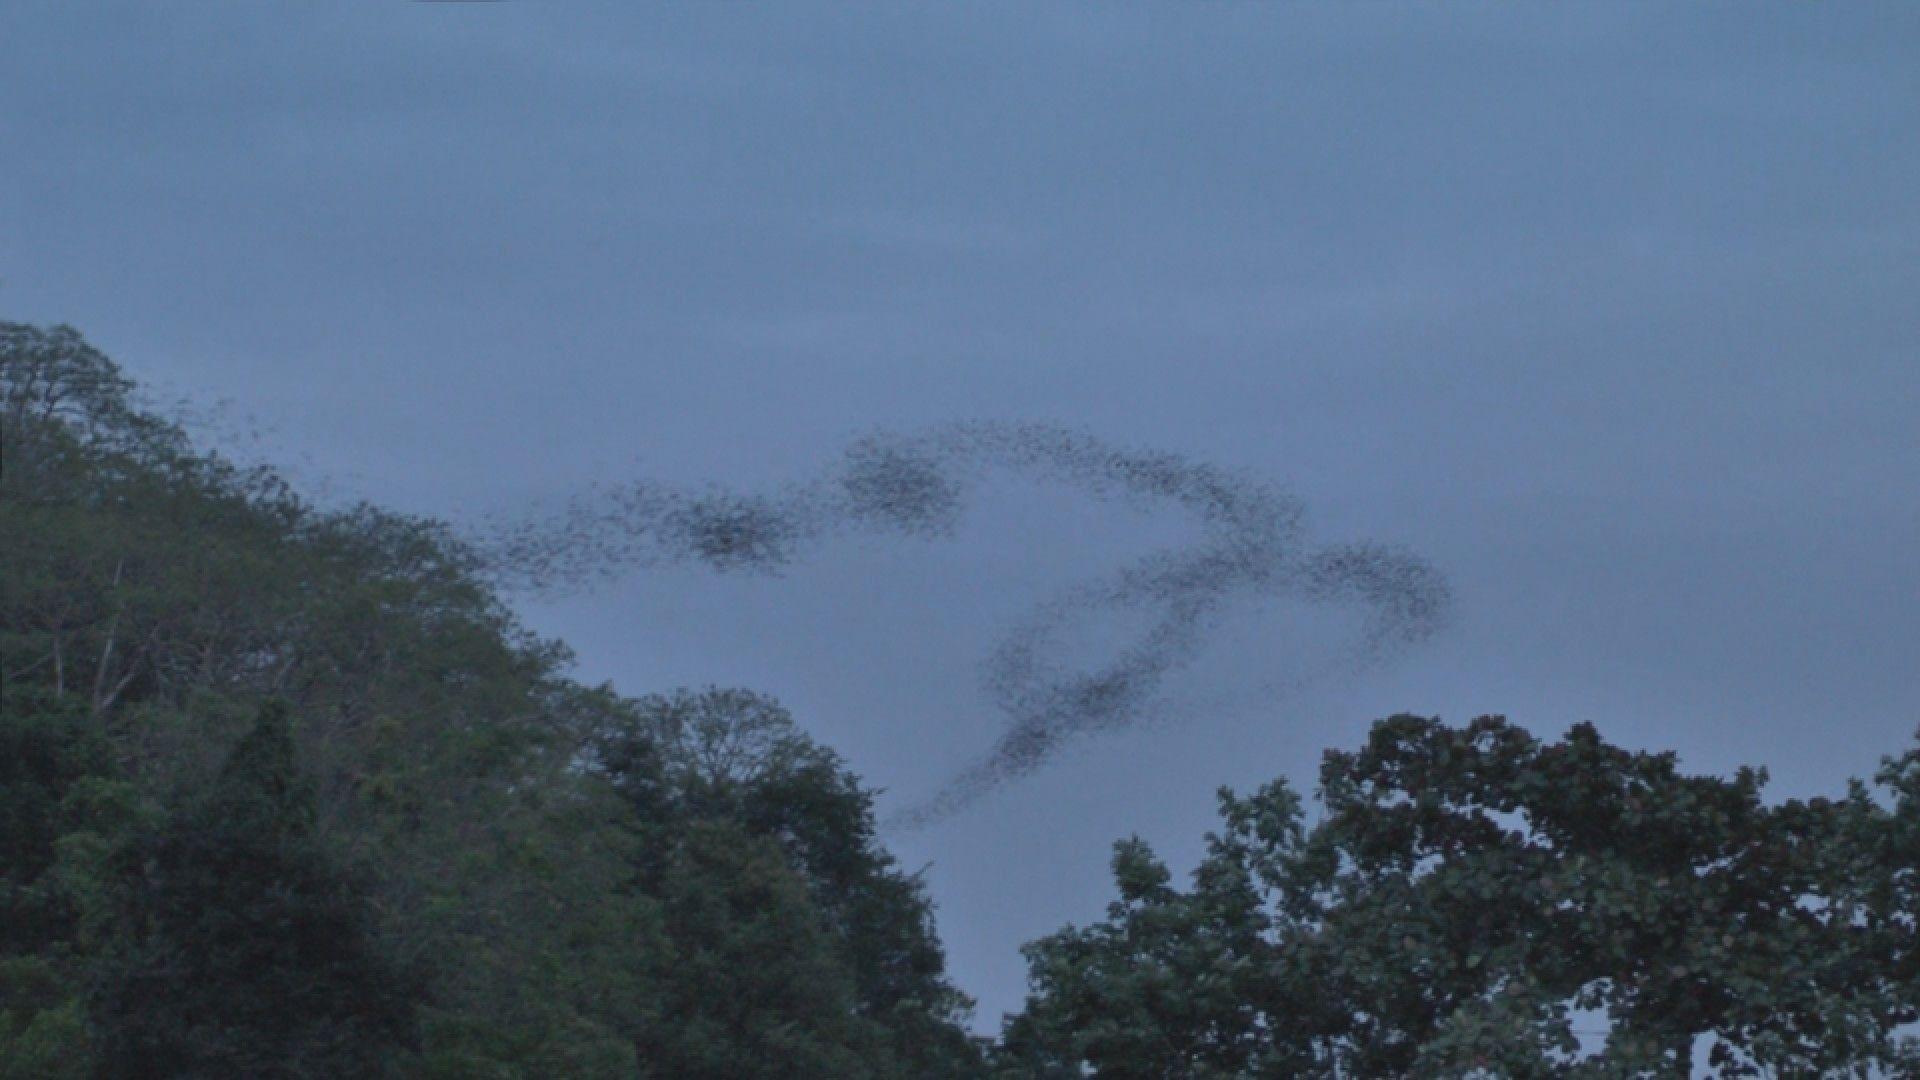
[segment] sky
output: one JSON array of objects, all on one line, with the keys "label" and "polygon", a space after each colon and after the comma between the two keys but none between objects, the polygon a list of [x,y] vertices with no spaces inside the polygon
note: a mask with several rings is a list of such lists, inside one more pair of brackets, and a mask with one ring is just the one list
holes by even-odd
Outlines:
[{"label": "sky", "polygon": [[[311,490],[473,524],[632,480],[772,492],[827,468],[853,439],[962,423],[1042,424],[1218,467],[1298,498],[1313,543],[1378,542],[1418,554],[1446,577],[1454,602],[1444,631],[1382,662],[1329,674],[1329,645],[1355,634],[1350,612],[1246,598],[1162,688],[1154,724],[1098,738],[940,822],[886,836],[908,867],[925,869],[954,974],[990,1030],[1024,993],[1020,942],[1103,914],[1111,842],[1137,833],[1184,871],[1214,820],[1214,790],[1284,777],[1311,791],[1321,750],[1357,744],[1373,719],[1403,710],[1462,720],[1499,712],[1545,736],[1584,720],[1629,746],[1673,750],[1695,771],[1766,765],[1781,796],[1835,790],[1913,737],[1920,712],[1920,5],[1902,4],[1313,5],[1277,2],[1164,5],[150,5],[11,3],[0,16],[0,317],[74,325],[160,395],[191,400],[209,439],[285,467]],[[983,487],[951,537],[829,537],[777,576],[647,566],[574,596],[516,596],[528,624],[575,646],[581,677],[635,693],[718,682],[770,692],[899,809],[923,800],[992,745],[1006,723],[981,684],[983,659],[1047,599],[1189,536],[1191,521],[1007,472]],[[1090,613],[1069,629],[1079,656],[1125,646],[1126,612]]]}]

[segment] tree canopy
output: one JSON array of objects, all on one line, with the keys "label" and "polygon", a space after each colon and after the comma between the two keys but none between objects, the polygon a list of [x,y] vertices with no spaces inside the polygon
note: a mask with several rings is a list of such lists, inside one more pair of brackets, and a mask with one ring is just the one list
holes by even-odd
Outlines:
[{"label": "tree canopy", "polygon": [[443,525],[366,506],[327,511],[302,500],[268,469],[245,469],[195,449],[178,427],[140,405],[134,383],[74,330],[0,323],[0,537],[0,855],[0,1076],[129,1075],[731,1076],[922,1076],[978,1073],[979,1053],[962,1026],[968,1002],[949,984],[922,883],[898,871],[875,839],[870,792],[770,699],[728,690],[634,701],[569,679],[567,650],[524,631],[492,591],[474,555]]},{"label": "tree canopy", "polygon": [[1898,1029],[1920,1017],[1920,986],[1913,981],[1913,753],[1886,766],[1881,799],[1857,784],[1844,799],[1763,803],[1764,773],[1744,769],[1730,779],[1681,774],[1673,755],[1632,752],[1608,744],[1587,724],[1545,743],[1497,716],[1452,729],[1433,719],[1402,715],[1380,722],[1357,753],[1329,752],[1320,776],[1320,819],[1309,828],[1300,798],[1282,781],[1245,797],[1220,793],[1222,822],[1186,892],[1173,887],[1168,869],[1137,839],[1117,844],[1112,868],[1119,896],[1103,922],[1067,930],[1027,947],[1034,989],[1025,1010],[1008,1023],[1003,1053],[1007,1075],[1197,1076],[1607,1076],[1684,1074],[1700,1051],[1718,1076],[1831,1075],[1920,1065]]}]

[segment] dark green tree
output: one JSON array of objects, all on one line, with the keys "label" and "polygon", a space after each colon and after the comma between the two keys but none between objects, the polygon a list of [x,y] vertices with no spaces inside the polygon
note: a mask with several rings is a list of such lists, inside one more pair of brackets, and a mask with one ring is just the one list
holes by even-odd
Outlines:
[{"label": "dark green tree", "polygon": [[126,845],[114,858],[105,921],[112,935],[99,968],[93,1004],[103,1075],[121,1077],[327,1077],[391,1075],[414,1042],[414,983],[383,952],[374,914],[360,882],[316,835],[312,785],[298,766],[286,709],[269,704],[232,752],[208,790]]},{"label": "dark green tree", "polygon": [[[929,903],[918,879],[901,872],[876,839],[871,795],[831,752],[810,741],[776,701],[744,690],[715,690],[642,698],[627,721],[604,732],[594,745],[598,766],[632,809],[642,840],[637,875],[641,891],[666,899],[674,955],[734,955],[726,978],[767,980],[758,992],[737,984],[728,991],[679,997],[680,1021],[667,1024],[675,1033],[694,1030],[704,1009],[728,1014],[713,1030],[812,1030],[837,1042],[859,1066],[772,1052],[757,1058],[770,1076],[813,1059],[824,1071],[784,1075],[977,1076],[980,1056],[961,1026],[969,1003],[947,980]],[[797,1000],[787,988],[793,970],[814,970],[812,1001]],[[739,890],[767,898],[766,914],[723,900]],[[755,961],[724,942],[760,940],[768,951]],[[720,860],[715,854],[718,836],[754,855]],[[778,1011],[801,1004],[813,1015],[805,1024]],[[744,1002],[767,1012],[757,1018],[737,1013]],[[769,918],[788,928],[780,934],[763,934]],[[722,897],[711,903],[688,904],[686,895]],[[749,1068],[738,1058],[728,1068]]]},{"label": "dark green tree", "polygon": [[85,787],[111,782],[112,764],[106,741],[97,734],[77,700],[62,701],[25,682],[0,684],[0,1080],[49,1080],[86,1075],[91,1066],[80,993],[85,957],[75,946],[84,899],[58,871],[61,839],[72,831]]},{"label": "dark green tree", "polygon": [[646,1075],[694,1080],[760,1080],[880,1076],[881,1032],[856,1012],[852,982],[799,878],[776,845],[720,820],[688,822],[676,840],[658,886],[666,914],[671,978],[661,1022],[639,1033],[638,1058]]},{"label": "dark green tree", "polygon": [[[1122,897],[1101,925],[1063,932],[1029,947],[1035,993],[1007,1030],[1004,1067],[1010,1074],[1144,1076],[1684,1075],[1702,1050],[1719,1076],[1818,1075],[1911,1067],[1894,1034],[1920,1003],[1899,958],[1912,871],[1896,870],[1913,833],[1913,801],[1886,807],[1857,790],[1849,799],[1763,803],[1764,774],[1745,769],[1731,779],[1682,775],[1672,755],[1636,753],[1608,745],[1586,724],[1548,745],[1491,716],[1457,730],[1417,716],[1383,720],[1358,753],[1329,753],[1321,775],[1322,821],[1305,829],[1297,799],[1279,783],[1243,800],[1222,792],[1225,828],[1211,839],[1191,892],[1180,892],[1142,844],[1122,844],[1114,863]],[[1888,765],[1892,786],[1910,783],[1908,765]]]},{"label": "dark green tree", "polygon": [[[1843,811],[1848,824],[1848,836],[1830,850],[1837,874],[1859,884],[1847,907],[1855,913],[1863,932],[1870,935],[1890,959],[1885,968],[1876,972],[1879,991],[1904,1003],[1906,1020],[1920,1020],[1920,736],[1917,732],[1915,745],[1899,756],[1885,758],[1877,777],[1879,795],[1856,783]],[[1912,1045],[1913,1075],[1920,1075],[1920,1045]]]},{"label": "dark green tree", "polygon": [[44,953],[75,936],[78,913],[74,899],[50,873],[57,858],[56,843],[65,829],[65,803],[70,792],[84,779],[111,775],[110,749],[77,701],[57,698],[30,684],[0,686],[0,954]]},{"label": "dark green tree", "polygon": [[[0,323],[0,684],[35,710],[6,709],[40,754],[54,731],[100,750],[116,764],[111,792],[93,777],[60,792],[38,781],[18,788],[19,830],[37,853],[12,873],[5,903],[33,904],[34,935],[62,934],[21,985],[63,987],[58,1002],[79,996],[78,974],[101,940],[78,934],[74,908],[87,909],[126,821],[211,773],[265,698],[284,697],[302,716],[299,755],[312,781],[316,836],[353,853],[398,950],[423,969],[431,985],[423,1066],[448,1076],[632,1076],[631,1050],[609,1054],[659,997],[648,911],[621,893],[629,863],[615,803],[572,769],[583,734],[623,707],[614,696],[565,679],[566,650],[522,632],[486,585],[474,558],[443,526],[366,507],[323,513],[297,499],[268,469],[243,469],[193,450],[179,428],[139,406],[135,385],[73,330]],[[0,1060],[13,1044],[4,1032],[35,1021],[44,992],[8,996],[17,1023],[0,1030]],[[50,777],[68,765],[36,757],[31,768]],[[42,882],[50,842],[57,872]],[[8,923],[27,934],[24,907]]]}]

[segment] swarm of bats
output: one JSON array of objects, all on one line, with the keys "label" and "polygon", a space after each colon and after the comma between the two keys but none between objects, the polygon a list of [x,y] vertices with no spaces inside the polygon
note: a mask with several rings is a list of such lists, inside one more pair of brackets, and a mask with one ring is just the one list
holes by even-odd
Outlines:
[{"label": "swarm of bats", "polygon": [[[857,440],[811,481],[771,494],[683,490],[640,481],[577,498],[561,512],[502,525],[480,546],[502,586],[545,593],[566,590],[649,565],[688,561],[722,572],[775,572],[827,539],[857,531],[936,539],[956,531],[980,482],[996,470],[1021,474],[1099,499],[1120,499],[1188,514],[1200,525],[1197,541],[1155,553],[1043,601],[1024,622],[1007,632],[983,664],[983,685],[1006,722],[993,749],[891,824],[911,829],[951,815],[1001,784],[1028,775],[1079,736],[1142,723],[1168,677],[1194,661],[1230,599],[1252,596],[1358,607],[1365,625],[1345,656],[1353,665],[1375,664],[1434,635],[1446,619],[1451,596],[1444,578],[1428,563],[1406,552],[1376,544],[1315,545],[1305,536],[1299,502],[1251,478],[1176,455],[1116,447],[1089,435],[1051,425],[977,422],[948,425],[915,434],[877,434]],[[1144,613],[1148,628],[1135,642],[1089,672],[1061,663],[1066,630],[1106,610]]]}]

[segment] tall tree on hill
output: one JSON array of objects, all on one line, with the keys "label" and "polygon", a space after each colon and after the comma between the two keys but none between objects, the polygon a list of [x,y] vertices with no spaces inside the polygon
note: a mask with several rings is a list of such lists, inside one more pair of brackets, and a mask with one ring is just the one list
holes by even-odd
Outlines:
[{"label": "tall tree on hill", "polygon": [[[4,721],[35,755],[18,761],[32,775],[0,794],[0,815],[19,825],[23,857],[0,902],[29,904],[44,948],[20,983],[60,990],[7,995],[8,1019],[0,1018],[0,1062],[19,1041],[6,1032],[35,1025],[78,997],[81,963],[98,942],[76,939],[71,884],[100,882],[98,856],[118,844],[128,820],[210,773],[265,698],[287,699],[300,714],[300,758],[312,783],[314,832],[364,865],[385,932],[429,973],[433,990],[423,1066],[446,1076],[633,1075],[609,1048],[658,995],[647,912],[618,893],[627,870],[620,832],[606,820],[614,799],[589,790],[571,767],[583,733],[618,700],[565,679],[566,650],[525,634],[483,582],[472,558],[444,526],[364,506],[328,512],[299,500],[267,469],[244,469],[193,448],[178,427],[139,405],[136,385],[74,330],[0,323],[0,683],[9,695]],[[70,806],[69,752],[86,745],[115,764],[114,791],[81,784],[88,807]],[[55,848],[75,865],[50,876],[41,863]],[[15,890],[27,876],[67,881]],[[28,933],[26,907],[8,928]]]}]

